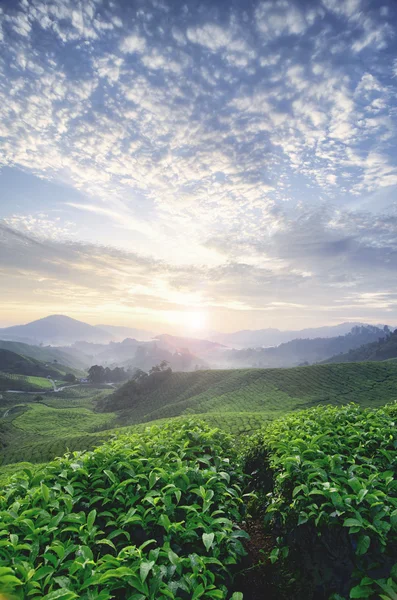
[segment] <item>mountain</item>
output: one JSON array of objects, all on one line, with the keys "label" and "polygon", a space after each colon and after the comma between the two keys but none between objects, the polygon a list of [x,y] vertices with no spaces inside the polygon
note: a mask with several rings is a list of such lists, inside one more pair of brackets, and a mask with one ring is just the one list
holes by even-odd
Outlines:
[{"label": "mountain", "polygon": [[[233,348],[252,348],[276,346],[282,343],[285,343],[295,339],[304,339],[325,338],[341,336],[345,335],[350,332],[353,327],[358,326],[365,326],[365,323],[346,322],[333,326],[327,326],[316,328],[309,328],[301,330],[288,330],[284,331],[272,328],[257,330],[243,330],[232,333],[217,333],[211,336],[210,339]],[[377,327],[384,327],[382,325]]]},{"label": "mountain", "polygon": [[120,342],[127,338],[135,339],[141,341],[149,341],[155,337],[155,333],[150,331],[128,327],[120,326],[104,325],[100,324],[95,326],[111,335],[112,335],[113,339]]},{"label": "mountain", "polygon": [[239,350],[229,350],[222,353],[223,362],[217,365],[231,368],[252,367],[272,368],[290,367],[321,362],[334,355],[358,348],[364,344],[377,341],[382,337],[387,336],[387,331],[374,326],[356,326],[346,335],[329,338],[295,339],[276,347],[262,348],[247,348]]},{"label": "mountain", "polygon": [[350,362],[373,361],[381,361],[393,359],[397,359],[397,328],[394,332],[390,332],[387,336],[379,339],[371,343],[366,344],[342,354],[338,354],[324,361],[324,363],[343,363]]},{"label": "mountain", "polygon": [[111,341],[114,338],[112,334],[99,328],[63,315],[53,315],[22,325],[14,326],[0,329],[0,339],[18,341],[33,344],[41,344],[68,345],[80,340],[104,343]]},{"label": "mountain", "polygon": [[183,349],[187,349],[192,353],[202,356],[226,347],[219,343],[203,339],[180,337],[167,334],[157,335],[154,341],[158,341],[160,346],[172,351],[179,351]]}]

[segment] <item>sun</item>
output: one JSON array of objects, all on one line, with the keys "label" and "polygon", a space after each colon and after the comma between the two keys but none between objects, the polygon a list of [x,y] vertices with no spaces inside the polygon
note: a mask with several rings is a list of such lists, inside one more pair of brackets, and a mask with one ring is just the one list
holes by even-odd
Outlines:
[{"label": "sun", "polygon": [[204,332],[207,328],[207,316],[206,312],[199,310],[190,310],[187,308],[183,309],[185,310],[168,312],[166,316],[166,322],[178,330],[178,335],[198,335],[200,332]]},{"label": "sun", "polygon": [[206,323],[206,313],[199,311],[190,312],[190,311],[184,314],[184,325],[189,329],[197,331],[205,329]]}]

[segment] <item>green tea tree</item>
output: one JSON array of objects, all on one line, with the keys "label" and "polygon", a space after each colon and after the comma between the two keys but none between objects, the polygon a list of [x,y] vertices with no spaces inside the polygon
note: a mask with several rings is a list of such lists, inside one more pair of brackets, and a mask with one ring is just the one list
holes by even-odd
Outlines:
[{"label": "green tea tree", "polygon": [[266,524],[276,536],[278,542],[270,555],[271,561],[283,560],[287,563],[298,565],[307,582],[320,597],[346,598],[397,599],[397,588],[393,579],[397,574],[395,564],[397,556],[397,441],[395,435],[396,405],[377,410],[363,409],[355,404],[341,407],[323,407],[295,413],[270,424],[249,441],[245,449],[245,468],[252,476],[252,482],[260,496]]},{"label": "green tea tree", "polygon": [[16,598],[107,600],[111,598],[134,600],[187,599],[226,599],[233,570],[244,554],[242,539],[248,535],[238,527],[244,512],[242,493],[243,480],[231,438],[218,430],[191,422],[152,428],[141,434],[117,438],[90,452],[68,454],[33,472],[26,468],[24,476],[7,485],[0,498],[0,591]]}]

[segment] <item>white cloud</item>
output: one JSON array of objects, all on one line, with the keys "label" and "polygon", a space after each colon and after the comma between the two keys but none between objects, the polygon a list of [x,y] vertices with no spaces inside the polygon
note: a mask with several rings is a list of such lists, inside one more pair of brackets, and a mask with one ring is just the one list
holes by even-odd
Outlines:
[{"label": "white cloud", "polygon": [[275,0],[272,2],[267,1],[259,3],[256,9],[255,14],[256,25],[259,31],[264,37],[269,39],[285,35],[299,35],[305,32],[315,21],[320,15],[322,11],[312,10],[306,14],[293,2],[286,0]]},{"label": "white cloud", "polygon": [[141,36],[137,34],[131,34],[123,39],[120,44],[120,48],[121,52],[128,54],[137,53],[139,54],[144,52],[146,48],[146,40]]},{"label": "white cloud", "polygon": [[[208,264],[211,270],[200,272],[208,292],[201,300],[225,306],[228,293],[232,306],[264,308],[258,293],[268,281],[280,284],[284,297],[268,301],[285,303],[297,284],[316,286],[320,280],[338,290],[351,284],[348,269],[327,279],[318,266],[332,252],[345,253],[364,279],[366,273],[353,249],[364,234],[382,246],[386,235],[384,226],[372,230],[365,219],[351,235],[355,240],[335,238],[335,229],[348,229],[345,221],[333,217],[328,225],[317,221],[311,230],[305,221],[298,223],[316,242],[308,250],[290,221],[288,211],[298,220],[302,205],[342,202],[397,183],[394,150],[395,101],[385,65],[379,67],[378,38],[369,42],[375,53],[363,62],[346,40],[362,41],[369,29],[365,7],[353,2],[317,4],[305,9],[301,3],[282,0],[258,4],[255,23],[233,8],[221,20],[216,9],[198,15],[191,6],[182,17],[155,7],[134,12],[135,20],[105,14],[102,2],[89,1],[79,11],[77,1],[31,0],[22,11],[37,32],[55,43],[51,55],[30,36],[16,35],[11,21],[4,24],[8,43],[0,62],[0,74],[7,74],[9,85],[0,89],[1,165],[15,166],[74,187],[87,198],[68,207],[106,219],[117,241],[131,231],[131,242],[143,252],[157,251],[173,266]],[[51,226],[32,220],[8,223],[27,232],[36,227],[50,236]],[[384,255],[375,255],[370,244],[359,247],[369,253],[373,264],[385,264]],[[241,302],[237,292],[242,276],[248,283]],[[342,59],[328,50],[340,44],[347,56]],[[317,228],[329,242],[324,246],[315,234]],[[189,274],[179,269],[174,278],[187,278]],[[183,291],[187,299],[197,280]],[[290,238],[295,255],[286,251]],[[332,11],[332,20],[326,20],[325,11]],[[303,291],[296,304],[305,304]]]},{"label": "white cloud", "polygon": [[204,46],[210,50],[215,51],[224,48],[230,44],[233,38],[232,34],[229,30],[225,29],[214,23],[207,23],[205,25],[193,28],[192,27],[188,28],[186,33],[187,37],[190,42]]}]

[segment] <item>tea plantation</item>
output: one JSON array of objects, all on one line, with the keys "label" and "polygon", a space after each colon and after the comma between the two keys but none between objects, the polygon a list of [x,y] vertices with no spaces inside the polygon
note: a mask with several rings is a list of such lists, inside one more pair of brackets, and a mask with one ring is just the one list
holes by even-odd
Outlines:
[{"label": "tea plantation", "polygon": [[393,362],[378,363],[361,363],[322,365],[284,369],[251,369],[199,371],[191,373],[158,373],[142,383],[128,382],[100,403],[99,410],[120,412],[120,421],[125,425],[188,414],[194,414],[242,412],[259,413],[273,419],[293,410],[325,404],[342,404],[354,401],[364,406],[378,406],[397,398],[397,364]]},{"label": "tea plantation", "polygon": [[361,598],[396,600],[397,596],[397,444],[395,433],[397,386],[397,363],[332,364],[289,369],[162,373],[140,386],[131,381],[115,391],[82,386],[37,397],[25,394],[3,394],[0,427],[2,469],[0,473],[0,597],[58,599],[170,599],[281,600],[343,600]]}]

